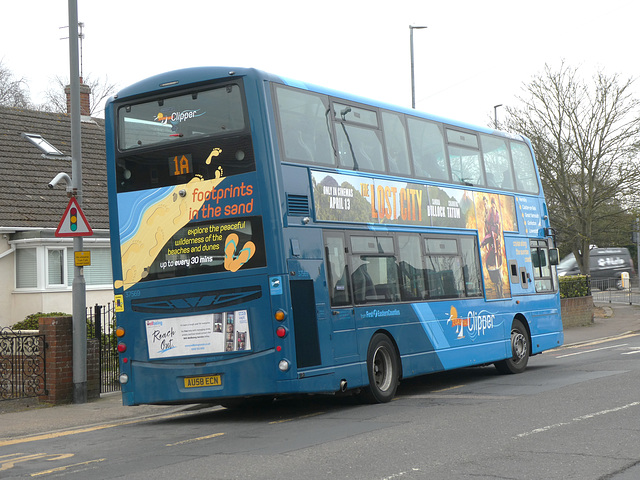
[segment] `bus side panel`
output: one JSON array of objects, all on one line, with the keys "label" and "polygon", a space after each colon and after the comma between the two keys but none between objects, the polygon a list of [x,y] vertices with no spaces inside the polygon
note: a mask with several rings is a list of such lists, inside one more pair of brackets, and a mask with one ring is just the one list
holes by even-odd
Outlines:
[{"label": "bus side panel", "polygon": [[414,304],[413,309],[421,324],[435,351],[442,370],[446,370],[494,362],[505,358],[510,355],[510,342],[508,333],[514,314],[506,308],[505,302],[487,304],[482,299],[451,302],[434,302]]},{"label": "bus side panel", "polygon": [[367,371],[366,358],[370,340],[373,335],[379,331],[387,332],[392,338],[396,345],[402,361],[403,377],[409,377],[443,370],[444,368],[435,350],[434,343],[422,326],[420,319],[410,304],[402,304],[378,305],[367,307],[355,307],[355,316],[358,347],[362,363],[362,377],[365,385],[368,377]]},{"label": "bus side panel", "polygon": [[536,335],[532,335],[532,354],[537,354],[550,349],[556,348],[560,346],[564,343],[564,336],[563,332],[557,332],[553,333],[549,333]]},{"label": "bus side panel", "polygon": [[[364,307],[356,307],[357,332],[360,352],[366,352],[372,335],[377,331],[386,331],[391,335],[397,346],[402,360],[403,376],[407,377],[493,362],[507,358],[511,353],[509,334],[510,327],[514,314],[506,306],[505,302],[486,304],[482,298],[475,300],[459,300]],[[366,379],[366,363],[363,372]]]},{"label": "bus side panel", "polygon": [[559,298],[559,293],[545,295],[541,294],[536,294],[536,299],[540,308],[530,312],[525,315],[529,325],[531,336],[532,350],[532,354],[536,354],[549,349],[556,348],[564,343],[564,337]]}]

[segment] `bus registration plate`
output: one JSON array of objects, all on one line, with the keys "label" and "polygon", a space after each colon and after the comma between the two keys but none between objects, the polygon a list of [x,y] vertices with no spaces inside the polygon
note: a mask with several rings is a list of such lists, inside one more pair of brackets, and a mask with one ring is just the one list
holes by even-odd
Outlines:
[{"label": "bus registration plate", "polygon": [[186,377],[184,379],[184,384],[185,388],[209,387],[212,386],[221,386],[221,375],[206,375],[208,376]]}]

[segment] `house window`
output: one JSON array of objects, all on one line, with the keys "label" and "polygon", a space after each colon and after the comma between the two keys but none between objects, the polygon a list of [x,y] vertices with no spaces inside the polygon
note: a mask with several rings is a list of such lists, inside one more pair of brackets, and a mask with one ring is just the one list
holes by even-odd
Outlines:
[{"label": "house window", "polygon": [[37,288],[37,252],[36,248],[16,249],[16,288]]},{"label": "house window", "polygon": [[[91,259],[91,266],[84,267],[83,274],[87,286],[112,286],[112,276],[110,250],[107,248],[89,248]],[[67,265],[68,275],[67,285],[72,286],[75,271],[74,266],[74,251],[70,247],[67,251]]]},{"label": "house window", "polygon": [[61,248],[46,248],[47,253],[46,258],[47,264],[46,268],[47,272],[47,287],[61,287],[65,286],[65,249]]},{"label": "house window", "polygon": [[23,133],[22,136],[47,155],[62,156],[65,155],[45,139],[39,134]]},{"label": "house window", "polygon": [[[35,247],[17,248],[15,255],[15,280],[16,289],[23,290],[36,290],[40,291],[53,290],[71,290],[75,271],[74,266],[74,248],[40,245]],[[106,245],[102,247],[95,247],[87,249],[91,255],[91,265],[84,267],[83,274],[87,287],[103,288],[112,287],[112,279],[110,250]]]}]

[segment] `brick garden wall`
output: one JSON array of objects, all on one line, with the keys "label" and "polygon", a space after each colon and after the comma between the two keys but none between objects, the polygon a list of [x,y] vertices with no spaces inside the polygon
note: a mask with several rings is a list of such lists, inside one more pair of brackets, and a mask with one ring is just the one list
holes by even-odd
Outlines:
[{"label": "brick garden wall", "polygon": [[578,297],[561,299],[561,313],[563,325],[564,328],[588,325],[594,322],[594,305],[592,296],[588,296],[584,297]]},{"label": "brick garden wall", "polygon": [[[40,334],[45,336],[45,341],[47,345],[46,354],[46,384],[47,394],[39,397],[40,401],[53,404],[71,403],[73,399],[73,350],[72,317],[67,316],[63,317],[43,317],[39,319],[39,328]],[[87,345],[87,399],[98,398],[100,394],[99,375],[99,360],[98,341],[90,338]]]}]

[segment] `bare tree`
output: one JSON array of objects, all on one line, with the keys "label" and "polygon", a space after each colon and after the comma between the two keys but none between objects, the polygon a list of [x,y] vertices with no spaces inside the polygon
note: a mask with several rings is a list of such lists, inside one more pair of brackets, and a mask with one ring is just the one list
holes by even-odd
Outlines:
[{"label": "bare tree", "polygon": [[[84,83],[91,88],[90,105],[90,116],[100,116],[104,109],[104,101],[116,92],[116,85],[109,83],[108,76],[103,79],[94,80],[88,76],[84,79]],[[65,87],[69,85],[69,81],[56,77],[52,84],[54,85],[45,91],[46,103],[39,108],[50,112],[67,113],[67,101],[65,91]]]},{"label": "bare tree", "polygon": [[26,85],[26,81],[22,78],[16,78],[9,68],[5,66],[0,59],[0,105],[24,108],[28,108],[31,106],[29,98],[29,93]]},{"label": "bare tree", "polygon": [[530,83],[523,86],[525,96],[519,98],[523,106],[519,108],[507,107],[507,125],[510,130],[524,134],[531,140],[536,155],[552,223],[559,233],[562,240],[570,245],[583,274],[589,274],[589,247],[597,241],[599,233],[613,227],[638,202],[637,191],[640,180],[638,156],[640,144],[640,129],[639,102],[630,92],[633,80],[621,80],[618,75],[608,76],[598,70],[589,83],[580,80],[577,68],[570,68],[563,63],[557,72],[546,65],[543,74],[535,76]]}]

